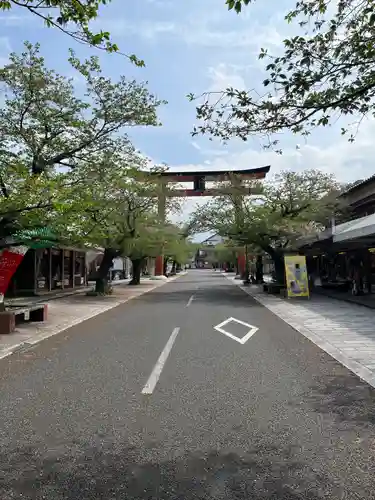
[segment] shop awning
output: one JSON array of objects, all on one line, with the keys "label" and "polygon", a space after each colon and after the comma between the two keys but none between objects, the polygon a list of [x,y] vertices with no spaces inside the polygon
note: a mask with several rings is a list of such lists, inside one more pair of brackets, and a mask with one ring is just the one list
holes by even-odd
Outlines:
[{"label": "shop awning", "polygon": [[336,226],[333,236],[333,242],[337,242],[348,241],[371,236],[375,236],[375,214],[373,214],[368,216],[353,220],[343,224]]},{"label": "shop awning", "polygon": [[297,248],[310,247],[314,246],[322,242],[331,242],[332,240],[332,228],[328,228],[328,229],[309,235],[298,238],[296,246]]},{"label": "shop awning", "polygon": [[32,249],[45,248],[51,247],[58,244],[59,240],[58,236],[53,233],[48,227],[40,227],[42,228],[23,229],[16,233],[10,237],[0,241],[0,249],[10,246],[24,245]]}]

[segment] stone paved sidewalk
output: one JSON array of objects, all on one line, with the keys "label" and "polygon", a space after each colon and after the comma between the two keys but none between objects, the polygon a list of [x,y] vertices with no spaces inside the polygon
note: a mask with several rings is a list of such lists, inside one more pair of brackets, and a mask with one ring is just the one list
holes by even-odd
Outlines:
[{"label": "stone paved sidewalk", "polygon": [[303,302],[299,299],[282,299],[276,296],[263,293],[262,288],[257,286],[244,287],[241,282],[234,281],[232,277],[226,276],[260,303],[288,324],[305,336],[371,385],[375,387],[375,311],[362,306],[324,296],[315,296]]},{"label": "stone paved sidewalk", "polygon": [[15,332],[8,335],[0,335],[0,359],[4,358],[22,347],[35,344],[46,338],[50,337],[84,321],[113,308],[143,294],[165,284],[173,281],[185,273],[181,273],[175,277],[167,279],[169,281],[161,280],[142,279],[141,284],[136,287],[130,287],[125,284],[116,286],[112,295],[104,297],[89,297],[83,294],[70,295],[62,298],[51,300],[48,304],[48,318],[46,322],[27,322],[19,324]]}]

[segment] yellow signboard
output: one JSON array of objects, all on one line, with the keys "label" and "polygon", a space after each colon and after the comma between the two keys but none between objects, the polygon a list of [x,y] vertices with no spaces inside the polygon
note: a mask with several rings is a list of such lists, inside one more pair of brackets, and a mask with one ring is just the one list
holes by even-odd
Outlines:
[{"label": "yellow signboard", "polygon": [[297,255],[289,255],[285,257],[285,269],[288,297],[309,297],[309,287],[307,269],[306,264],[306,260],[305,256]]}]

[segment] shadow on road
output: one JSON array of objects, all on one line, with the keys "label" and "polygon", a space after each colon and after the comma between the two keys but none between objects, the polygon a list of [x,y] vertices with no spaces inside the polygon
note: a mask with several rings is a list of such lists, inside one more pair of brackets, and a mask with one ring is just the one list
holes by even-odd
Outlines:
[{"label": "shadow on road", "polygon": [[330,414],[338,421],[345,424],[351,424],[355,423],[356,427],[361,426],[375,430],[375,389],[363,382],[354,374],[350,372],[343,375],[328,377],[326,376],[315,385],[311,389],[305,396],[306,400],[311,404],[315,410],[322,414]]},{"label": "shadow on road", "polygon": [[119,449],[116,445],[116,451],[112,449],[92,449],[78,450],[73,454],[54,456],[50,451],[47,458],[42,456],[32,449],[19,449],[2,456],[2,466],[3,472],[0,487],[1,498],[21,498],[25,500],[57,499],[72,500],[108,500],[112,499],[141,500],[259,500],[267,499],[280,500],[315,500],[326,498],[328,491],[330,499],[343,498],[327,478],[293,457],[295,452],[291,447],[285,449],[265,448],[257,449],[242,457],[234,453],[222,454],[213,451],[194,455],[190,454],[173,460],[162,462],[144,462],[140,456],[139,450],[130,447]]},{"label": "shadow on road", "polygon": [[149,293],[142,296],[137,300],[146,303],[163,303],[167,305],[173,303],[187,303],[190,297],[194,294],[194,304],[221,305],[229,305],[232,307],[249,307],[253,306],[262,307],[253,299],[238,288],[231,285],[225,285],[217,286],[213,285],[212,287],[200,288],[198,290],[195,288],[170,291],[166,288],[157,289],[154,293]]}]

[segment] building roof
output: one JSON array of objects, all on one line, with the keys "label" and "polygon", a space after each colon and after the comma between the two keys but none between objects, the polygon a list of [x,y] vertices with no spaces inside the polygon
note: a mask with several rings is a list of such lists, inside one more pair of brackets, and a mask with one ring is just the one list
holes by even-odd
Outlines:
[{"label": "building roof", "polygon": [[375,214],[374,214],[352,220],[327,229],[309,236],[300,238],[298,247],[301,248],[305,246],[309,246],[324,241],[330,241],[334,243],[343,242],[352,242],[361,238],[370,237],[375,237]]},{"label": "building roof", "polygon": [[375,213],[367,216],[356,219],[343,224],[338,225],[335,229],[333,236],[333,242],[345,241],[354,240],[356,239],[375,235]]},{"label": "building roof", "polygon": [[358,181],[355,185],[350,187],[342,193],[341,192],[340,197],[344,197],[349,194],[356,191],[357,190],[369,185],[374,182],[375,182],[375,174],[364,180]]},{"label": "building roof", "polygon": [[222,237],[217,233],[216,233],[214,234],[213,234],[204,240],[203,239],[202,244],[204,244],[208,242],[214,240],[212,239],[218,238],[222,241],[224,241],[224,238]]}]

